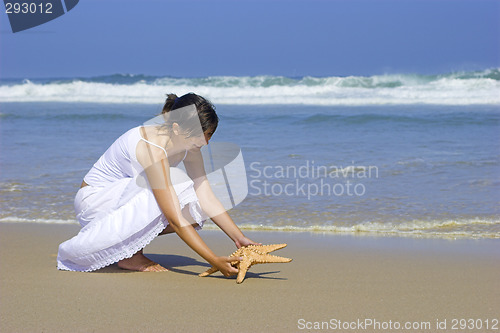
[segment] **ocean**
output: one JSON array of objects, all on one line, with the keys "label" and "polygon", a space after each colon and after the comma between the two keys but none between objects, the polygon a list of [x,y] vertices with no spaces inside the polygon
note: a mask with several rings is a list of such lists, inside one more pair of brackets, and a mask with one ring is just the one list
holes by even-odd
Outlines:
[{"label": "ocean", "polygon": [[456,238],[500,238],[500,68],[482,71],[453,73],[438,75],[396,74],[365,77],[310,77],[290,78],[277,76],[181,78],[121,74],[90,78],[13,79],[0,81],[0,222],[74,223],[73,200],[83,177],[97,159],[119,135],[160,113],[166,92],[180,95],[192,91],[208,98],[216,105],[220,123],[212,141],[234,143],[241,147],[247,174],[248,194],[244,201],[229,212],[241,229],[326,232],[339,234]]}]

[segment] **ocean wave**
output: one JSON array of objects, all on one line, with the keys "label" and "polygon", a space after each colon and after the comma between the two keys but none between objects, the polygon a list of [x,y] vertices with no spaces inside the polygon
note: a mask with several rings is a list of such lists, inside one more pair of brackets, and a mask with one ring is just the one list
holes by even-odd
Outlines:
[{"label": "ocean wave", "polygon": [[255,76],[251,77],[221,76],[193,78],[158,77],[142,75],[119,74],[89,78],[22,80],[0,80],[0,102],[71,102],[160,104],[165,97],[165,93],[174,92],[180,95],[192,91],[207,97],[217,104],[251,105],[256,104],[348,105],[423,104],[454,105],[500,104],[500,69],[490,69],[484,71],[455,73],[440,75],[397,74],[389,75],[334,77],[307,77],[293,78],[278,76]]},{"label": "ocean wave", "polygon": [[[499,114],[495,112],[485,113],[480,114],[474,113],[461,114],[457,113],[448,113],[444,112],[440,114],[434,114],[431,118],[426,114],[381,114],[371,113],[347,115],[318,113],[309,115],[302,119],[295,120],[293,124],[308,126],[356,126],[370,124],[378,124],[382,126],[389,124],[396,124],[402,126],[444,126],[448,127],[453,126],[457,127],[474,125],[479,126],[498,127],[500,124],[500,119]],[[268,121],[274,121],[270,117]]]},{"label": "ocean wave", "polygon": [[500,239],[500,220],[474,219],[468,219],[466,220],[426,221],[416,221],[397,223],[364,222],[349,226],[323,225],[299,226],[288,225],[284,226],[279,226],[256,224],[247,224],[239,225],[239,228],[244,230],[265,231],[311,232],[375,236],[417,237],[420,238],[470,238],[474,239],[487,238]]},{"label": "ocean wave", "polygon": [[10,217],[3,217],[5,218],[0,218],[0,223],[27,223],[48,224],[78,224],[78,222],[74,219],[54,219],[34,218],[30,218]]},{"label": "ocean wave", "polygon": [[[429,238],[445,238],[449,239],[462,238],[481,239],[485,238],[496,239],[500,239],[500,220],[475,218],[477,219],[449,220],[423,221],[416,220],[398,223],[363,222],[349,226],[323,225],[298,226],[292,225],[241,224],[237,225],[243,230],[269,232],[311,232],[320,233],[343,234],[361,236],[385,236],[406,237]],[[5,217],[0,219],[0,223],[26,223],[49,224],[78,224],[75,219],[53,219],[33,218]],[[204,229],[219,229],[216,225],[212,223],[206,223]]]}]

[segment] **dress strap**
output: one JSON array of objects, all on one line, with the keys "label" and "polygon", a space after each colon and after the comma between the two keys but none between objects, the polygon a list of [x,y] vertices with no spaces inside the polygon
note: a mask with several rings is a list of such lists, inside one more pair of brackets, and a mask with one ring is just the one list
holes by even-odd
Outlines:
[{"label": "dress strap", "polygon": [[168,156],[166,150],[162,147],[156,144],[145,139],[141,137],[141,140],[145,141],[145,142],[150,144],[164,151],[166,157],[168,158]]},{"label": "dress strap", "polygon": [[[146,139],[141,136],[143,135],[139,135],[141,140],[154,146],[160,149],[164,152],[167,159],[168,159],[168,155],[165,149],[165,148],[162,147],[154,143],[149,141]],[[147,139],[147,134],[144,128],[145,127],[141,127],[141,132],[145,134],[144,135]],[[150,150],[149,153],[152,160],[153,158]]]}]

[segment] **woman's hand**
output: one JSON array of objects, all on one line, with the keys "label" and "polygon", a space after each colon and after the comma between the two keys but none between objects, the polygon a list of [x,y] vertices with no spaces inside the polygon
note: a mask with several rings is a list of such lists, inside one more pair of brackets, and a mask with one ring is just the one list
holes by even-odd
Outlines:
[{"label": "woman's hand", "polygon": [[213,265],[220,270],[219,271],[225,276],[227,277],[238,274],[238,269],[232,266],[231,262],[242,260],[238,257],[216,257],[215,262],[211,264]]},{"label": "woman's hand", "polygon": [[243,246],[254,245],[262,245],[262,243],[257,243],[244,236],[235,241],[237,248],[239,248]]}]

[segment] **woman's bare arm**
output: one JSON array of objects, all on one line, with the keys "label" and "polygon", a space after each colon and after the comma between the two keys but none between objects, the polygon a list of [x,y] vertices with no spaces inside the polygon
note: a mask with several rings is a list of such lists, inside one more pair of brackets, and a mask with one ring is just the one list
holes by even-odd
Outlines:
[{"label": "woman's bare arm", "polygon": [[189,151],[184,161],[184,163],[188,176],[193,180],[196,193],[202,208],[217,226],[219,226],[235,243],[238,248],[244,246],[254,244],[260,245],[260,243],[256,243],[247,238],[237,226],[213,192],[206,176],[202,156],[199,149],[194,149]]},{"label": "woman's bare arm", "polygon": [[232,275],[237,273],[237,269],[231,266],[229,262],[237,260],[237,258],[219,257],[215,255],[202,239],[191,225],[182,215],[178,198],[170,178],[170,167],[167,158],[162,150],[150,145],[146,142],[140,141],[137,148],[137,157],[139,162],[145,169],[146,175],[158,205],[173,229],[185,243],[203,258],[212,265],[220,269],[222,273],[226,276]]}]

